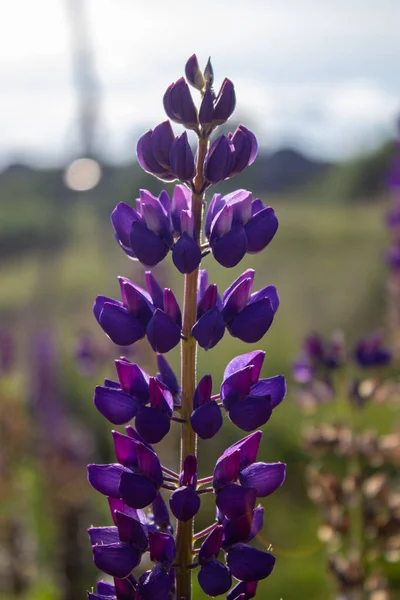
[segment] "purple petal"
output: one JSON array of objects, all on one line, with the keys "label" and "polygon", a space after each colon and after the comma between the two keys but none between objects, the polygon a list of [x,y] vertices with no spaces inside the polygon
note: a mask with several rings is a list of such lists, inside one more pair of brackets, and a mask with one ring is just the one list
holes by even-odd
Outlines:
[{"label": "purple petal", "polygon": [[197,319],[198,319],[209,310],[217,306],[218,302],[218,289],[216,284],[210,284],[205,290],[201,297],[201,299],[198,303],[197,310]]},{"label": "purple petal", "polygon": [[158,489],[161,486],[163,479],[162,471],[159,459],[156,453],[150,448],[139,443],[138,448],[138,458],[139,468],[140,472],[148,477],[155,485]]},{"label": "purple petal", "polygon": [[195,164],[193,154],[188,141],[187,133],[185,132],[177,137],[173,142],[170,153],[170,160],[173,172],[182,181],[189,181],[195,176]]},{"label": "purple petal", "polygon": [[174,578],[167,572],[164,569],[161,565],[157,565],[150,571],[146,571],[140,578],[138,588],[140,600],[168,600],[169,594],[172,587]]},{"label": "purple petal", "polygon": [[164,291],[163,301],[164,307],[164,311],[180,328],[182,324],[182,317],[180,308],[178,303],[173,293],[170,288],[165,288]]},{"label": "purple petal", "polygon": [[226,410],[230,410],[234,404],[245,398],[250,393],[252,378],[253,380],[253,366],[250,365],[238,371],[234,372],[223,381],[221,388],[221,397]]},{"label": "purple petal", "polygon": [[151,271],[146,271],[145,274],[146,286],[150,295],[155,308],[163,309],[164,295],[163,290],[154,276]]},{"label": "purple petal", "polygon": [[207,537],[202,544],[200,549],[199,556],[199,561],[201,565],[205,564],[211,559],[217,557],[220,552],[223,534],[223,529],[221,525],[218,525]]},{"label": "purple petal", "polygon": [[252,376],[252,384],[257,382],[260,374],[265,356],[265,352],[260,350],[256,350],[236,357],[231,361],[227,365],[224,372],[224,379],[226,379],[236,371],[238,371],[250,365],[253,365]]},{"label": "purple petal", "polygon": [[192,195],[190,190],[186,186],[182,185],[176,185],[173,194],[172,198],[171,215],[173,226],[174,231],[179,234],[181,233],[181,215],[183,211],[191,208],[191,201]]},{"label": "purple petal", "polygon": [[253,282],[251,277],[243,279],[230,293],[224,301],[222,313],[224,320],[228,323],[232,321],[237,314],[245,308],[249,300]]},{"label": "purple petal", "polygon": [[239,475],[240,457],[240,450],[237,449],[227,451],[218,459],[214,470],[213,479],[213,488],[217,491],[228,484],[236,481]]},{"label": "purple petal", "polygon": [[139,140],[137,146],[137,158],[139,163],[143,170],[156,176],[166,181],[171,181],[176,179],[169,169],[166,169],[158,163],[154,156],[152,138],[153,131],[149,129]]},{"label": "purple petal", "polygon": [[231,268],[237,265],[242,259],[246,253],[247,249],[247,238],[243,226],[239,224],[233,226],[231,230],[216,241],[212,243],[212,249],[214,257],[220,264],[226,268]]},{"label": "purple petal", "polygon": [[252,193],[249,191],[244,189],[240,189],[235,191],[224,196],[225,203],[231,207],[233,211],[233,222],[238,223],[242,225],[246,225],[251,217]]},{"label": "purple petal", "polygon": [[247,542],[251,532],[252,516],[251,512],[240,516],[240,517],[233,519],[225,519],[223,523],[224,533],[223,546],[226,551],[231,546],[240,542]]},{"label": "purple petal", "polygon": [[227,564],[231,571],[234,577],[242,581],[258,581],[267,577],[272,572],[275,562],[275,557],[271,554],[249,546],[240,543],[230,548],[227,555]]},{"label": "purple petal", "polygon": [[227,327],[232,336],[236,337],[245,342],[252,343],[259,341],[267,332],[273,321],[274,313],[269,299],[262,299],[248,306],[236,316],[234,320]]},{"label": "purple petal", "polygon": [[120,543],[105,545],[96,545],[92,547],[95,566],[109,575],[121,579],[129,576],[132,570],[140,563],[141,557],[141,552],[130,544],[126,544],[121,542]]},{"label": "purple petal", "polygon": [[257,156],[258,147],[256,138],[252,132],[242,125],[239,126],[232,136],[231,141],[234,147],[234,165],[230,173],[230,176],[239,173],[252,164]]},{"label": "purple petal", "polygon": [[264,497],[268,496],[278,489],[282,485],[285,480],[286,474],[286,465],[283,463],[255,463],[242,470],[239,477],[242,485],[246,487],[252,487],[256,489],[257,497]]},{"label": "purple petal", "polygon": [[148,541],[145,527],[137,520],[121,512],[117,511],[115,513],[119,537],[122,542],[130,543],[143,553],[148,549]]},{"label": "purple petal", "polygon": [[148,228],[147,225],[136,222],[132,224],[130,239],[130,244],[140,262],[148,266],[154,266],[163,260],[169,251],[169,247],[165,244],[164,240]]},{"label": "purple petal", "polygon": [[197,111],[195,106],[188,86],[183,77],[169,87],[167,91],[169,95],[164,103],[164,107],[169,117],[172,119],[188,128],[197,129]]},{"label": "purple petal", "polygon": [[193,429],[201,439],[210,439],[219,431],[223,424],[223,420],[220,407],[215,400],[212,400],[194,410],[191,416],[191,425]]},{"label": "purple petal", "polygon": [[246,541],[248,542],[255,538],[262,529],[264,522],[264,507],[260,506],[253,511],[253,517],[249,537]]},{"label": "purple petal", "polygon": [[98,581],[96,585],[96,589],[97,593],[103,596],[115,596],[115,586],[107,582],[103,581]]},{"label": "purple petal", "polygon": [[205,220],[205,234],[208,239],[210,236],[211,226],[214,219],[224,206],[225,202],[221,194],[214,194],[214,195],[209,205]]},{"label": "purple petal", "polygon": [[132,467],[137,465],[138,460],[138,456],[137,452],[139,443],[127,436],[117,431],[113,431],[112,434],[113,435],[114,447],[117,459],[119,463],[127,467]]},{"label": "purple petal", "polygon": [[150,550],[150,560],[154,562],[161,563],[165,566],[172,564],[175,558],[176,553],[174,537],[170,535],[157,531],[149,534]]},{"label": "purple petal", "polygon": [[164,500],[159,492],[152,504],[152,521],[162,532],[173,533],[173,531],[170,522],[170,517],[168,509]]},{"label": "purple petal", "polygon": [[148,443],[153,444],[160,442],[168,433],[170,430],[170,417],[165,413],[161,412],[154,408],[146,406],[141,406],[136,417],[135,425],[138,432]]},{"label": "purple petal", "polygon": [[100,386],[96,386],[94,396],[94,404],[100,413],[113,424],[120,425],[127,423],[136,415],[138,406],[134,399],[128,394],[120,390]]},{"label": "purple petal", "polygon": [[117,527],[92,527],[88,529],[90,541],[92,546],[98,544],[111,544],[118,543],[120,540],[118,531]]},{"label": "purple petal", "polygon": [[259,300],[266,298],[270,300],[273,311],[275,314],[279,307],[280,301],[279,295],[277,290],[274,285],[270,285],[252,294],[250,299],[249,304],[252,304]]},{"label": "purple petal", "polygon": [[188,81],[191,85],[200,91],[202,90],[205,84],[204,78],[201,72],[197,58],[194,53],[188,60],[185,66],[185,74]]},{"label": "purple petal", "polygon": [[137,402],[144,404],[148,402],[149,398],[149,377],[138,365],[126,360],[116,360],[115,363],[119,381],[122,389],[129,394],[134,397]]},{"label": "purple petal", "polygon": [[137,220],[141,219],[137,212],[130,206],[123,202],[119,202],[111,214],[111,219],[116,237],[122,247],[131,250],[130,245],[130,234],[132,223]]},{"label": "purple petal", "polygon": [[270,396],[271,404],[273,409],[280,404],[285,396],[286,392],[286,382],[284,376],[281,375],[270,378],[261,380],[251,387],[251,397],[263,397]]},{"label": "purple petal", "polygon": [[214,121],[215,125],[220,125],[226,122],[232,114],[235,108],[236,102],[235,92],[233,83],[226,77],[223,82],[220,90],[216,99],[214,111]]},{"label": "purple petal", "polygon": [[119,281],[121,290],[121,294],[125,305],[128,309],[130,313],[140,321],[145,328],[152,315],[154,308],[146,292],[138,286],[137,286],[127,279],[119,276]]},{"label": "purple petal", "polygon": [[117,498],[113,498],[109,497],[108,501],[111,514],[114,524],[117,525],[116,512],[122,513],[144,524],[146,523],[146,516],[144,512],[140,510],[137,510],[125,504],[121,499]]},{"label": "purple petal", "polygon": [[144,328],[140,321],[130,314],[127,309],[111,301],[104,303],[99,316],[99,322],[103,330],[115,344],[122,346],[130,345],[143,337],[145,332]]},{"label": "purple petal", "polygon": [[262,251],[272,240],[278,228],[278,220],[274,211],[272,208],[268,207],[259,212],[254,216],[250,220],[245,226],[245,230],[247,238],[248,244],[247,252],[252,253],[256,253]]},{"label": "purple petal", "polygon": [[219,238],[223,236],[229,232],[232,226],[233,216],[233,208],[226,204],[224,204],[222,208],[216,215],[212,222],[211,226],[210,241],[211,244],[215,243]]},{"label": "purple petal", "polygon": [[195,455],[187,455],[185,459],[182,472],[180,476],[179,483],[180,486],[189,486],[195,489],[197,484],[197,459]]},{"label": "purple petal", "polygon": [[172,257],[175,267],[183,274],[188,274],[193,272],[199,265],[201,261],[201,251],[196,241],[186,233],[183,233],[172,249]]},{"label": "purple petal", "polygon": [[234,404],[229,410],[229,418],[235,425],[244,431],[249,432],[262,426],[270,419],[272,412],[272,405],[270,397],[255,397],[249,396],[244,399]]},{"label": "purple petal", "polygon": [[148,478],[143,475],[130,472],[124,472],[121,476],[119,491],[120,497],[130,506],[137,509],[141,509],[150,505],[157,495],[157,491],[153,483]]},{"label": "purple petal", "polygon": [[226,600],[249,600],[255,597],[257,588],[257,582],[239,582],[230,592],[227,596]]},{"label": "purple petal", "polygon": [[157,377],[171,392],[174,396],[180,394],[180,387],[176,376],[174,372],[162,354],[157,354],[157,364],[159,372],[157,375]]},{"label": "purple petal", "polygon": [[156,126],[152,134],[152,143],[153,155],[158,163],[167,170],[171,170],[171,166],[169,160],[170,149],[175,138],[170,122],[167,120]]},{"label": "purple petal", "polygon": [[254,269],[248,269],[242,273],[225,291],[222,299],[224,304],[226,300],[226,299],[235,288],[244,280],[248,278],[251,278],[253,282],[254,281],[255,271]]},{"label": "purple petal", "polygon": [[212,184],[216,184],[222,181],[228,177],[233,167],[235,159],[233,143],[225,136],[221,135],[212,143],[206,156],[204,167],[205,178]]},{"label": "purple petal", "polygon": [[221,314],[218,308],[216,306],[205,313],[195,324],[191,332],[193,336],[202,348],[208,350],[214,347],[222,338],[225,331],[225,325]]},{"label": "purple petal", "polygon": [[228,519],[235,519],[243,515],[243,514],[251,512],[254,508],[256,500],[256,489],[249,487],[245,487],[235,484],[228,484],[217,493],[216,500],[216,504],[221,513]]},{"label": "purple petal", "polygon": [[250,464],[254,463],[256,459],[262,435],[262,431],[256,431],[235,443],[226,451],[240,450],[240,469],[244,468]]},{"label": "purple petal", "polygon": [[179,521],[186,522],[196,515],[200,508],[200,498],[195,490],[191,487],[182,486],[171,494],[169,502],[171,510],[174,515]]},{"label": "purple petal", "polygon": [[194,394],[193,403],[193,408],[195,409],[205,404],[210,401],[212,392],[212,379],[211,375],[207,374],[200,380],[197,386]]},{"label": "purple petal", "polygon": [[118,498],[119,496],[119,486],[122,473],[131,473],[128,469],[119,464],[107,464],[103,465],[89,464],[87,469],[88,473],[87,477],[91,486],[99,492],[107,496]]},{"label": "purple petal", "polygon": [[199,121],[203,128],[208,129],[211,125],[213,121],[214,115],[214,106],[213,95],[210,88],[207,88],[204,93],[200,107],[199,116]]},{"label": "purple petal", "polygon": [[198,574],[198,581],[201,588],[206,595],[214,597],[226,593],[232,585],[232,578],[230,570],[222,563],[215,559],[202,566]]},{"label": "purple petal", "polygon": [[161,353],[166,353],[180,343],[181,330],[171,318],[164,312],[157,308],[147,327],[146,332],[149,341],[154,351]]}]

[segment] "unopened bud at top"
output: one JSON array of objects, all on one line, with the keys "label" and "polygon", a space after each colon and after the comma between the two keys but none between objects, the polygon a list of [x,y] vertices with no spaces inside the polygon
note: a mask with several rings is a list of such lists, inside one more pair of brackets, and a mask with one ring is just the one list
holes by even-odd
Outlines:
[{"label": "unopened bud at top", "polygon": [[197,57],[194,53],[188,60],[185,67],[185,74],[188,81],[191,85],[200,91],[204,88],[205,84],[205,80],[200,70],[198,61]]},{"label": "unopened bud at top", "polygon": [[204,72],[204,78],[206,82],[206,86],[208,87],[212,87],[213,85],[214,79],[214,75],[213,68],[211,62],[211,58],[210,56],[206,65]]}]

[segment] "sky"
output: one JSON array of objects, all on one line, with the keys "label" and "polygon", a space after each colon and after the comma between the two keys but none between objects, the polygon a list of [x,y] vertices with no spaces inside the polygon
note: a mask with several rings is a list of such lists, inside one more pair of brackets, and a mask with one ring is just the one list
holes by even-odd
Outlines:
[{"label": "sky", "polygon": [[400,0],[157,0],[2,0],[2,17],[0,25],[0,163],[19,160],[35,164],[61,164],[80,153],[77,123],[79,102],[74,77],[72,54],[73,30],[70,17],[72,4],[79,2],[84,6],[98,85],[97,142],[99,152],[112,161],[130,160],[134,157],[137,138],[147,129],[165,119],[162,107],[162,96],[167,86],[183,74],[186,59],[194,52],[202,65],[211,54],[217,88],[226,75],[235,83],[237,98],[237,120],[251,127],[262,145],[272,150],[284,145],[298,148],[311,155],[335,160],[366,151],[394,134],[396,116],[400,110],[400,37],[398,32],[400,19]]}]

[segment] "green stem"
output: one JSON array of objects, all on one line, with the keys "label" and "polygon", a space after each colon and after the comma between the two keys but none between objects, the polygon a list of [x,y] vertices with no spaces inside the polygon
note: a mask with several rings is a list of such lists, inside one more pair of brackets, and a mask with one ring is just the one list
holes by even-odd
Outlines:
[{"label": "green stem", "polygon": [[[182,333],[184,337],[181,342],[181,372],[182,406],[180,413],[185,422],[181,426],[181,446],[180,459],[181,471],[186,455],[196,455],[196,436],[190,424],[196,381],[196,342],[191,333],[192,328],[196,321],[197,301],[198,269],[185,276],[184,287],[184,300]],[[179,566],[176,570],[176,597],[180,600],[191,600],[192,595],[191,580],[191,572],[188,567],[192,562],[193,555],[192,550],[192,542],[194,519],[184,522],[177,521],[176,549],[177,547],[176,562]],[[204,161],[208,146],[208,139],[199,139],[198,147],[197,172],[194,182],[194,191],[192,195],[192,210],[194,218],[197,241],[200,246],[201,232],[204,193],[200,191],[204,183]]]}]

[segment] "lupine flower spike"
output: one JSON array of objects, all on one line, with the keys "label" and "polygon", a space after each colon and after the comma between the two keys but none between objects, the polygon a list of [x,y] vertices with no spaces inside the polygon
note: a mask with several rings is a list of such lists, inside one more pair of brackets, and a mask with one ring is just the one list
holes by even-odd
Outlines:
[{"label": "lupine flower spike", "polygon": [[[195,54],[186,63],[185,76],[168,86],[162,102],[168,119],[144,134],[137,144],[137,158],[143,170],[164,181],[177,181],[171,195],[163,190],[157,198],[150,191],[140,190],[134,207],[120,202],[110,216],[116,240],[128,257],[152,268],[171,252],[172,262],[185,279],[183,300],[179,302],[170,287],[162,288],[150,270],[145,272],[145,287],[119,276],[120,299],[97,296],[93,306],[94,315],[104,332],[117,344],[126,348],[146,337],[156,355],[158,372],[148,373],[125,357],[115,361],[116,380],[107,379],[95,388],[94,403],[98,411],[114,426],[126,425],[125,433],[112,431],[117,462],[110,464],[90,464],[87,477],[92,487],[108,498],[111,514],[109,525],[89,528],[95,566],[114,579],[114,583],[98,582],[96,590],[88,594],[89,600],[191,600],[191,582],[194,571],[205,596],[227,595],[228,600],[244,600],[255,597],[258,581],[269,576],[276,562],[273,554],[250,545],[263,527],[264,509],[256,501],[275,492],[285,482],[285,464],[256,461],[262,433],[258,428],[266,424],[286,394],[284,376],[261,378],[265,352],[256,349],[229,361],[217,389],[209,373],[196,382],[196,345],[207,351],[215,347],[226,332],[246,343],[259,342],[271,326],[279,306],[279,295],[273,284],[254,291],[255,270],[247,269],[220,296],[216,283],[208,281],[207,270],[199,268],[203,258],[228,268],[236,266],[246,254],[258,253],[267,247],[279,229],[275,212],[246,190],[237,190],[225,196],[216,193],[211,197],[203,227],[202,216],[207,188],[233,176],[252,164],[258,152],[255,135],[241,124],[234,132],[209,139],[216,129],[231,117],[236,103],[234,84],[226,77],[217,92],[214,88],[214,72],[210,59],[202,73]],[[218,460],[211,476],[198,480],[198,464],[206,458],[197,454],[196,435],[206,441],[219,433],[225,417],[249,435],[227,449]],[[181,424],[181,458],[179,474],[163,464],[154,446],[168,435],[173,419]],[[194,520],[201,507],[201,497],[207,493],[215,496],[216,520],[203,531],[194,534]],[[181,343],[181,372],[180,383],[164,355]],[[133,574],[147,551],[154,566],[145,573]],[[175,137],[170,121],[188,130]],[[200,94],[199,104],[195,103],[189,85]],[[197,136],[197,149],[194,153],[191,136]]]}]

